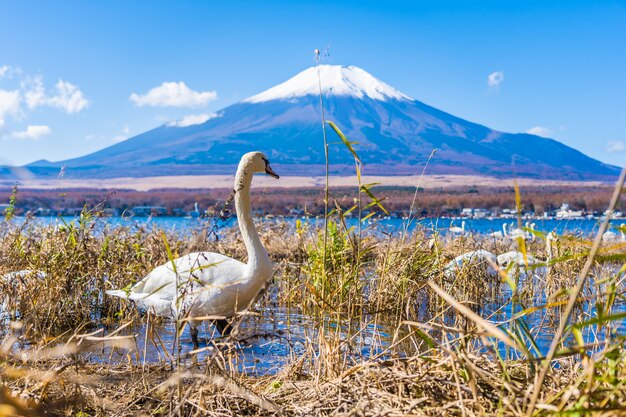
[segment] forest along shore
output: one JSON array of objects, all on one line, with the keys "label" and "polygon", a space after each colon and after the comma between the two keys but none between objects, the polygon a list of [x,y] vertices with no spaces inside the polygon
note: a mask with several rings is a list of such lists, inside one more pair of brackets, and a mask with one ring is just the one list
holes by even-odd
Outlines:
[{"label": "forest along shore", "polygon": [[[58,214],[69,215],[78,214],[85,207],[90,209],[100,205],[111,213],[119,215],[138,206],[159,208],[159,212],[150,214],[173,216],[185,216],[194,211],[196,202],[202,213],[220,211],[231,192],[232,181],[229,177],[229,184],[223,188],[206,188],[206,183],[200,188],[170,188],[155,181],[149,185],[160,184],[161,188],[152,188],[147,191],[140,191],[130,188],[78,188],[64,187],[64,179],[55,183],[58,188],[29,188],[18,185],[15,211],[15,215],[36,214],[39,209],[44,209],[43,215]],[[507,210],[515,212],[515,190],[512,184],[504,186],[490,186],[478,181],[467,185],[439,187],[421,187],[416,194],[416,186],[390,186],[380,185],[373,188],[379,198],[384,198],[384,205],[392,216],[403,217],[408,216],[414,196],[416,200],[413,213],[421,217],[451,217],[463,215],[463,209],[474,208],[489,210],[495,218]],[[553,214],[565,203],[570,209],[598,216],[603,214],[612,191],[612,185],[589,183],[573,183],[569,185],[526,185],[520,187],[523,213],[531,213],[535,217]],[[256,215],[323,215],[324,189],[301,186],[297,188],[267,188],[255,185],[252,200]],[[330,193],[332,198],[342,204],[349,204],[357,195],[356,187],[331,187]],[[12,184],[0,188],[0,201],[7,204],[15,190]]]}]

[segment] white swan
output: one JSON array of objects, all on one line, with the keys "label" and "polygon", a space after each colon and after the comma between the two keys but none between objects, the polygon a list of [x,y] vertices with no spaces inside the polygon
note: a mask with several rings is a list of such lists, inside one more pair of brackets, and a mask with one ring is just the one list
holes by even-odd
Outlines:
[{"label": "white swan", "polygon": [[613,231],[607,231],[603,234],[602,239],[602,241],[607,242],[625,242],[626,240],[626,236],[624,232],[625,231],[620,231],[619,235],[617,232]]},{"label": "white swan", "polygon": [[507,237],[507,225],[508,224],[504,223],[502,225],[502,231],[495,231],[489,234],[489,236],[497,238],[503,238]]},{"label": "white swan", "polygon": [[498,265],[506,267],[511,263],[513,263],[521,267],[524,266],[531,266],[539,264],[543,264],[544,262],[527,253],[525,258],[523,253],[518,251],[510,251],[504,253],[497,256],[497,261]]},{"label": "white swan", "polygon": [[444,269],[444,275],[449,278],[451,278],[457,274],[461,270],[465,264],[469,264],[471,263],[481,265],[487,267],[487,273],[492,276],[497,276],[497,272],[492,265],[495,265],[497,261],[496,255],[486,250],[481,249],[479,250],[471,251],[458,256],[448,263]]},{"label": "white swan", "polygon": [[5,312],[10,299],[13,296],[19,291],[27,290],[28,281],[35,279],[40,281],[45,280],[46,276],[45,271],[24,269],[7,273],[0,276],[0,313]]},{"label": "white swan", "polygon": [[23,282],[27,278],[34,277],[38,279],[46,279],[46,273],[42,271],[38,270],[32,270],[26,269],[24,270],[15,271],[4,274],[0,277],[0,282],[7,284],[16,285],[18,284],[18,280]]},{"label": "white swan", "polygon": [[546,237],[546,261],[543,261],[529,254],[524,255],[522,252],[516,251],[509,251],[497,256],[497,261],[498,265],[508,269],[509,265],[513,268],[518,270],[519,274],[525,276],[528,270],[533,271],[535,275],[543,275],[548,273],[552,260],[552,242],[555,238],[554,232],[549,232]]},{"label": "white swan", "polygon": [[200,216],[199,205],[198,207],[198,202],[195,202],[194,205],[194,210],[189,213],[189,215],[193,218],[197,218]]},{"label": "white swan", "polygon": [[[250,201],[250,190],[253,174],[263,172],[275,178],[280,178],[271,168],[268,159],[260,152],[252,152],[244,155],[241,160],[235,177],[234,194],[238,223],[248,255],[247,264],[220,254],[209,252],[194,253],[175,259],[156,268],[127,292],[123,290],[106,291],[108,295],[114,296],[134,301],[140,307],[146,309],[157,315],[177,319],[189,318],[190,332],[195,349],[199,347],[197,327],[206,316],[232,317],[236,312],[248,308],[272,276],[272,264],[268,255],[260,240],[253,222]],[[224,320],[216,320],[217,329],[223,334],[227,329],[228,322]]]},{"label": "white swan", "polygon": [[526,240],[531,238],[530,233],[520,228],[513,228],[513,222],[511,228],[513,229],[508,232],[508,237],[514,240],[518,238],[522,238],[522,239]]},{"label": "white swan", "polygon": [[461,227],[455,226],[451,226],[449,227],[449,231],[454,234],[463,234],[465,231],[465,221],[463,220],[461,224]]}]

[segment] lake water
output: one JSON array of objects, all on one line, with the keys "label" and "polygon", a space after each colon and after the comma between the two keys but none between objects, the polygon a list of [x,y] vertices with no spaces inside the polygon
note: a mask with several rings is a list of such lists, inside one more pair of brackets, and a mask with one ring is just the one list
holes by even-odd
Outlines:
[{"label": "lake water", "polygon": [[[461,226],[464,221],[466,233],[486,234],[494,232],[502,231],[504,223],[509,225],[509,230],[517,227],[517,219],[471,219],[431,218],[417,219],[410,222],[407,229],[408,221],[399,218],[390,217],[386,218],[369,219],[362,224],[363,229],[371,231],[393,233],[399,232],[405,229],[412,230],[418,226],[432,232],[447,233],[451,226]],[[221,220],[209,218],[169,217],[105,217],[97,220],[100,225],[135,227],[157,227],[167,231],[182,233],[216,225],[218,230],[222,228],[236,225],[236,219]],[[571,219],[567,220],[547,219],[526,219],[522,221],[522,227],[527,223],[533,224],[535,229],[546,233],[553,232],[559,235],[566,234],[573,234],[587,237],[591,236],[598,230],[601,220],[597,219]],[[284,221],[293,225],[298,220],[311,225],[323,226],[323,219],[306,217],[276,217],[265,221]],[[61,224],[62,220],[57,217],[37,217],[33,221],[44,224]],[[614,228],[626,225],[626,219],[612,219],[610,225]],[[359,223],[356,219],[348,218],[346,223],[350,226],[355,226]],[[15,217],[12,222],[23,223],[25,219],[21,217]],[[69,222],[74,218],[67,218],[63,220]]]},{"label": "lake water", "polygon": [[[198,356],[199,361],[219,350],[221,356],[228,352],[234,360],[231,364],[239,371],[255,374],[277,373],[284,365],[305,354],[307,348],[320,337],[316,329],[320,326],[296,309],[289,310],[277,307],[260,310],[259,316],[250,316],[242,320],[235,342],[223,343],[213,333],[213,326],[204,323],[200,331],[200,338],[210,341]],[[325,328],[329,335],[336,330],[342,339],[350,339],[350,357],[355,359],[377,355],[382,356],[401,353],[397,348],[392,352],[387,350],[393,341],[394,329],[375,322],[353,323],[351,329],[327,321]],[[114,217],[97,219],[98,227],[119,226],[134,228],[157,228],[182,234],[216,225],[219,230],[237,225],[235,218],[224,221],[175,217],[127,218]],[[134,356],[137,361],[143,360],[144,354],[147,361],[171,360],[174,356],[175,328],[173,321],[165,321],[155,326],[162,342],[146,338],[145,322],[136,323],[121,333],[133,336]],[[593,219],[561,220],[546,219],[527,220],[535,225],[536,230],[560,234],[572,234],[591,237],[598,229],[601,220]],[[109,347],[104,343],[92,342],[83,354],[91,361],[114,362],[127,361],[129,357],[126,351]],[[465,219],[465,229],[467,233],[484,234],[502,230],[502,225],[513,223],[516,228],[516,219]],[[543,310],[527,315],[526,320],[531,328],[536,326],[534,333],[541,352],[547,352],[554,326],[540,326],[544,317]],[[398,233],[406,228],[406,221],[398,218],[385,218],[368,221],[362,226],[373,233]],[[461,226],[462,219],[431,218],[414,221],[409,225],[409,230],[419,227],[445,234],[451,226]],[[512,306],[507,303],[503,309],[496,304],[483,307],[481,314],[497,323],[507,321],[513,315]],[[193,349],[187,329],[181,339],[183,359]],[[63,224],[59,218],[37,218],[31,221],[42,224]],[[322,226],[324,220],[317,218],[298,218],[303,222],[313,225]],[[267,219],[266,221],[285,221],[295,226],[296,217]],[[611,221],[612,228],[626,224],[626,218]],[[618,303],[613,312],[626,311],[624,303]],[[620,335],[626,333],[625,323],[623,321],[617,330]],[[351,227],[357,224],[356,220],[348,218],[348,223]],[[14,218],[13,222],[22,223],[24,218]],[[112,332],[116,328],[109,328],[106,333]],[[522,308],[517,305],[516,312]],[[536,299],[535,304],[542,302]]]},{"label": "lake water", "polygon": [[[199,329],[200,352],[193,358],[189,353],[194,349],[187,329],[183,332],[180,343],[182,361],[188,363],[194,360],[202,361],[220,351],[220,356],[229,356],[229,365],[239,372],[255,375],[273,374],[280,371],[284,366],[307,354],[307,350],[312,346],[317,350],[319,338],[319,323],[315,323],[312,318],[302,314],[297,309],[273,308],[264,308],[255,315],[244,318],[239,324],[237,334],[229,339],[222,339],[218,331],[206,321]],[[337,323],[326,320],[324,326],[324,332],[327,338],[338,337],[344,341],[349,340],[348,360],[357,360],[378,356],[385,358],[398,353],[398,349],[388,350],[392,341],[392,335],[385,331],[385,326],[371,322],[348,328],[345,323],[338,327]],[[146,315],[144,320],[124,330],[121,334],[134,336],[131,344],[137,363],[145,360],[149,362],[162,361],[174,362],[175,354],[176,333],[175,324],[170,320],[165,320],[157,324],[153,324],[154,333],[158,333],[159,340],[150,336],[146,337]],[[111,347],[105,342],[92,342],[83,347],[82,354],[86,359],[97,362],[119,363],[128,362],[127,350]],[[111,327],[106,333],[116,330]]]}]

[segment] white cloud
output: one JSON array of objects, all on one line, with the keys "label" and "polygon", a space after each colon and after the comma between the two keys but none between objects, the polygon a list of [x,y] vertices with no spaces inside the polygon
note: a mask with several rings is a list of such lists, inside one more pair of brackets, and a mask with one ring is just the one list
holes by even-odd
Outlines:
[{"label": "white cloud", "polygon": [[129,138],[130,134],[130,127],[126,124],[125,123],[122,130],[122,134],[117,135],[112,138],[112,141],[116,143],[121,142]]},{"label": "white cloud", "polygon": [[606,150],[609,152],[614,153],[612,152],[619,153],[626,151],[626,147],[623,141],[608,141]]},{"label": "white cloud", "polygon": [[36,140],[42,137],[51,133],[50,127],[43,125],[30,125],[23,131],[14,132],[8,136],[11,138],[20,139],[32,139]]},{"label": "white cloud", "polygon": [[79,112],[88,107],[89,103],[85,98],[83,92],[76,86],[69,82],[60,79],[55,85],[55,95],[47,96],[41,77],[38,76],[33,78],[29,78],[22,82],[22,88],[25,90],[24,95],[26,103],[29,109],[33,109],[40,106],[47,106],[57,108],[64,110],[69,114],[75,113]]},{"label": "white cloud", "polygon": [[165,125],[175,127],[184,127],[201,124],[209,120],[220,116],[216,113],[211,113],[207,114],[187,115],[182,118],[183,119],[170,121]]},{"label": "white cloud", "polygon": [[497,71],[488,75],[487,79],[487,83],[490,89],[497,89],[503,81],[504,79],[504,75],[503,71]]},{"label": "white cloud", "polygon": [[22,88],[24,92],[24,99],[28,108],[33,109],[39,106],[44,105],[46,100],[45,95],[45,91],[41,77],[38,76],[33,78],[28,78],[21,83]]},{"label": "white cloud", "polygon": [[524,133],[526,133],[543,137],[548,137],[550,136],[552,132],[550,129],[540,126],[536,126],[529,129]]},{"label": "white cloud", "polygon": [[16,117],[20,114],[20,108],[21,96],[19,90],[0,90],[0,128],[5,124],[6,118],[9,115]]},{"label": "white cloud", "polygon": [[64,109],[68,114],[79,112],[88,107],[89,103],[85,98],[81,90],[75,85],[63,80],[59,80],[55,86],[57,93],[56,95],[48,98],[48,104],[53,107]]},{"label": "white cloud", "polygon": [[187,107],[199,107],[204,106],[209,102],[217,99],[217,95],[216,91],[198,92],[191,89],[182,81],[180,82],[163,82],[160,86],[153,88],[144,95],[139,95],[133,92],[129,98],[138,107],[146,106]]},{"label": "white cloud", "polygon": [[7,77],[11,75],[13,71],[13,69],[12,67],[7,65],[2,65],[4,66],[0,66],[0,79],[6,76],[8,76]]}]

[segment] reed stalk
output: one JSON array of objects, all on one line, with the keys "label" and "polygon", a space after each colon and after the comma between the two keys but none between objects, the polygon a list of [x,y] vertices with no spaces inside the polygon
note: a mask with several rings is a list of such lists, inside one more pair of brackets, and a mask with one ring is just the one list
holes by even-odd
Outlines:
[{"label": "reed stalk", "polygon": [[323,274],[326,274],[327,249],[328,233],[329,200],[329,158],[327,137],[326,130],[326,120],[323,99],[323,92],[321,80],[321,76],[319,67],[320,63],[320,53],[319,49],[315,49],[315,57],[317,73],[319,93],[319,98],[321,117],[325,162],[325,177],[324,200],[324,228],[323,251]]},{"label": "reed stalk", "polygon": [[548,353],[545,358],[541,369],[535,380],[532,395],[527,410],[527,416],[531,416],[535,410],[541,389],[548,371],[555,356],[557,347],[562,341],[565,331],[567,325],[581,291],[587,280],[592,265],[602,242],[603,236],[607,229],[614,211],[619,200],[626,177],[626,164],[621,172],[617,182],[607,210],[607,214],[596,235],[592,246],[586,261],[577,278],[575,287],[570,290],[569,298],[566,307],[561,316],[558,328],[553,337]]}]

